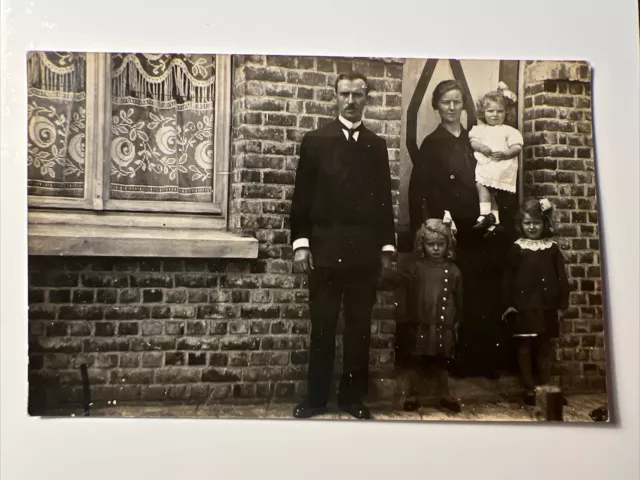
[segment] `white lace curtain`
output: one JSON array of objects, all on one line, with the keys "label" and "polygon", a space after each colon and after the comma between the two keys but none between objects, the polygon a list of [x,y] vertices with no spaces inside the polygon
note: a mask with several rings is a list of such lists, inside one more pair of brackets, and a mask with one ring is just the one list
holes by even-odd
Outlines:
[{"label": "white lace curtain", "polygon": [[[166,54],[111,54],[111,99],[112,109],[110,113],[111,129],[110,147],[106,159],[110,164],[109,189],[111,199],[161,201],[212,202],[212,181],[216,67],[214,55]],[[29,194],[65,197],[84,197],[86,119],[86,54],[63,52],[33,52],[28,55],[28,186]]]}]

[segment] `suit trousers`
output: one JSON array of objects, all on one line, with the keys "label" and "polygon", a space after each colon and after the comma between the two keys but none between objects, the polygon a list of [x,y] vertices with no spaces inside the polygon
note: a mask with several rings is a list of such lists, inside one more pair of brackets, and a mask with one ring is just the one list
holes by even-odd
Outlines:
[{"label": "suit trousers", "polygon": [[333,374],[336,330],[341,306],[344,301],[343,368],[339,389],[338,404],[346,405],[360,402],[367,391],[371,316],[376,297],[377,282],[379,271],[379,267],[338,268],[317,266],[310,274],[309,281],[311,332],[308,374],[308,401],[315,406],[325,406],[329,397]]}]

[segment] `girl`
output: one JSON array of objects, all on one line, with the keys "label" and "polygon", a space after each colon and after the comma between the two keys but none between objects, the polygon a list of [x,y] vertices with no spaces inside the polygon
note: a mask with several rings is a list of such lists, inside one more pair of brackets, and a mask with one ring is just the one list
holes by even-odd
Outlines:
[{"label": "girl", "polygon": [[414,247],[414,257],[409,267],[399,274],[399,279],[407,288],[407,322],[399,331],[403,351],[406,357],[404,362],[408,372],[402,383],[406,398],[404,409],[408,411],[416,410],[420,406],[417,400],[417,380],[420,373],[434,377],[437,381],[440,406],[456,413],[460,412],[460,403],[449,395],[447,363],[453,356],[456,343],[458,326],[462,317],[462,279],[460,271],[453,262],[455,245],[455,228],[449,215],[445,211],[445,220],[429,219],[417,230]]},{"label": "girl", "polygon": [[503,284],[505,309],[503,319],[508,318],[511,314],[515,314],[514,335],[518,340],[518,361],[525,392],[525,403],[531,405],[535,403],[534,389],[535,385],[532,373],[532,360],[537,360],[540,384],[548,384],[550,380],[550,369],[552,349],[551,339],[559,334],[558,309],[567,309],[569,292],[563,257],[556,243],[550,239],[553,230],[551,216],[552,206],[547,199],[539,200],[527,200],[521,208],[517,220],[517,226],[521,236],[515,243],[508,254]]},{"label": "girl", "polygon": [[515,193],[518,168],[518,157],[523,147],[523,137],[518,130],[508,125],[504,124],[507,107],[513,104],[517,98],[515,94],[507,89],[506,83],[500,82],[497,91],[487,93],[477,103],[478,118],[485,123],[474,126],[469,133],[470,143],[477,161],[476,172],[476,187],[478,192],[480,209],[480,215],[474,228],[479,229],[487,228],[486,237],[495,234],[496,226],[500,224],[498,206],[495,196],[495,189]]}]

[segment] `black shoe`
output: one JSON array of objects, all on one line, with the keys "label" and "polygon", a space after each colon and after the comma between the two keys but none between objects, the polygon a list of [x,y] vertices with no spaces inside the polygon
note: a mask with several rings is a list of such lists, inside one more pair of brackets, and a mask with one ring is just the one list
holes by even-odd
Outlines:
[{"label": "black shoe", "polygon": [[536,402],[536,397],[535,392],[531,391],[526,391],[524,395],[524,404],[530,406],[535,406]]},{"label": "black shoe", "polygon": [[404,411],[411,412],[416,411],[420,406],[421,405],[417,402],[418,401],[414,399],[412,400],[406,400],[403,405],[403,407]]},{"label": "black shoe", "polygon": [[306,419],[318,415],[325,413],[327,411],[326,406],[314,406],[309,403],[308,400],[304,400],[295,406],[293,410],[293,415],[295,418]]},{"label": "black shoe", "polygon": [[485,239],[492,238],[502,234],[504,230],[504,228],[501,224],[497,224],[491,230],[491,228],[486,231],[483,235],[484,240]]},{"label": "black shoe", "polygon": [[488,214],[481,217],[483,218],[477,222],[472,228],[472,229],[476,230],[480,230],[485,229],[491,226],[496,224],[496,220],[495,216],[491,213]]},{"label": "black shoe", "polygon": [[444,397],[439,400],[439,404],[441,407],[446,409],[454,413],[460,413],[461,411],[461,406],[459,402],[455,399],[451,397]]},{"label": "black shoe", "polygon": [[346,405],[339,405],[340,409],[358,419],[370,419],[371,417],[370,411],[368,407],[362,403],[353,403]]}]

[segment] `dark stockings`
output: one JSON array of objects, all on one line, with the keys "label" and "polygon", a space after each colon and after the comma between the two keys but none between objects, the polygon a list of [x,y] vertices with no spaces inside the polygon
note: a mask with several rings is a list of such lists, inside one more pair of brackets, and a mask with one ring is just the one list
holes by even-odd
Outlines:
[{"label": "dark stockings", "polygon": [[534,353],[536,363],[538,368],[539,380],[538,385],[548,384],[550,380],[551,354],[552,351],[550,339],[543,335],[533,337],[519,337],[518,359],[523,386],[527,392],[532,392],[536,385],[533,374]]}]

